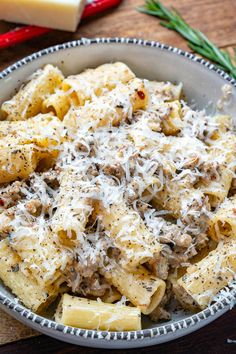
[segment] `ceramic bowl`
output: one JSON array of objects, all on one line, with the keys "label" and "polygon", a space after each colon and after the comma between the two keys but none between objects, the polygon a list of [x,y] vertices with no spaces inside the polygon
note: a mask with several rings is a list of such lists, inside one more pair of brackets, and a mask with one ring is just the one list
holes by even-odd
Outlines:
[{"label": "ceramic bowl", "polygon": [[[19,61],[0,73],[0,103],[9,98],[27,78],[31,74],[37,69],[48,63],[54,64],[61,68],[65,75],[75,74],[88,67],[95,67],[104,63],[116,61],[123,61],[140,77],[155,80],[166,80],[174,82],[183,82],[185,94],[188,102],[193,102],[197,109],[206,108],[210,113],[214,113],[216,104],[222,94],[221,89],[224,84],[232,85],[233,95],[231,103],[227,105],[227,113],[234,115],[236,111],[236,81],[210,63],[187,52],[157,42],[138,39],[120,38],[98,38],[96,39],[83,39],[55,46],[33,54]],[[206,309],[194,315],[182,312],[173,315],[172,321],[156,324],[144,319],[143,323],[143,330],[128,332],[111,332],[79,329],[61,325],[53,321],[52,318],[39,316],[20,304],[10,290],[0,283],[0,307],[18,320],[38,331],[63,341],[84,346],[106,348],[131,348],[148,346],[169,341],[193,332],[211,322],[229,310],[236,299],[236,282],[225,289],[220,299]]]}]

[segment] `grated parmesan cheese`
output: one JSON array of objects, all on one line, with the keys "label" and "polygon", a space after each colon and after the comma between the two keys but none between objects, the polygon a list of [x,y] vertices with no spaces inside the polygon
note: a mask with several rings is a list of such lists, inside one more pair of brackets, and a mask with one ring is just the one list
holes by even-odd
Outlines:
[{"label": "grated parmesan cheese", "polygon": [[[13,201],[14,183],[0,187],[0,216],[3,226],[0,230],[0,240],[8,236],[11,247],[19,254],[30,274],[39,282],[50,284],[66,282],[73,292],[85,296],[93,296],[99,303],[111,286],[101,275],[103,267],[109,270],[114,259],[124,267],[142,264],[154,275],[166,280],[169,274],[178,268],[188,266],[195,255],[208,244],[208,225],[215,211],[203,187],[211,185],[211,191],[215,192],[221,187],[223,172],[226,166],[232,178],[236,176],[235,150],[236,143],[232,137],[234,132],[230,119],[224,119],[207,115],[205,111],[196,111],[180,100],[182,85],[175,86],[170,83],[152,83],[147,80],[133,79],[128,84],[115,79],[109,84],[108,76],[100,77],[99,85],[92,76],[90,84],[84,75],[65,79],[63,85],[53,90],[53,94],[70,96],[82,94],[83,106],[71,102],[70,108],[62,122],[54,116],[40,115],[24,122],[24,129],[20,129],[22,122],[18,121],[14,128],[3,128],[0,133],[1,139],[7,139],[18,131],[18,139],[27,144],[32,141],[40,152],[45,150],[44,142],[53,141],[47,148],[51,151],[57,151],[53,165],[45,167],[44,171],[37,170],[19,183],[18,197]],[[112,236],[111,226],[102,221],[101,210],[113,211],[112,225],[120,227]],[[218,258],[214,273],[222,272],[222,257]],[[203,298],[212,298],[211,290],[206,290],[199,295]],[[125,305],[128,300],[123,296],[116,306]],[[31,79],[36,80],[43,72],[39,72]],[[36,124],[49,118],[48,124]],[[35,125],[30,135],[26,128],[31,128]],[[6,222],[11,229],[6,230]],[[167,129],[169,123],[172,129]],[[44,141],[39,140],[43,135]]]}]

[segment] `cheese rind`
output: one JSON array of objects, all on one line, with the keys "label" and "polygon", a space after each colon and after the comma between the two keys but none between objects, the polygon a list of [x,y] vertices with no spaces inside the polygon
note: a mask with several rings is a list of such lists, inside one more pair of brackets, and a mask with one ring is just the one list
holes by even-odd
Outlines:
[{"label": "cheese rind", "polygon": [[85,0],[13,0],[0,0],[0,20],[19,23],[34,25],[56,29],[70,31],[75,31],[78,25],[83,10],[85,5]]}]

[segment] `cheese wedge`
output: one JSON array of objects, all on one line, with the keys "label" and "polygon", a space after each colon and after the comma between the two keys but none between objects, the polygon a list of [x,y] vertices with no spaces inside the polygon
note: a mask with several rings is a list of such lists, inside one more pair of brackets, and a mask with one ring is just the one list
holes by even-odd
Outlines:
[{"label": "cheese wedge", "polygon": [[85,5],[85,0],[0,0],[0,20],[25,24],[35,25],[45,27],[62,30],[71,31],[75,31],[78,25],[83,10]]}]

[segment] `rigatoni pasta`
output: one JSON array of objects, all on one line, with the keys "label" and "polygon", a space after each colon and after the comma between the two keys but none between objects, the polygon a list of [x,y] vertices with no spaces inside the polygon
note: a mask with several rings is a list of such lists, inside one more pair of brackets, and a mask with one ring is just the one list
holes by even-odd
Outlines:
[{"label": "rigatoni pasta", "polygon": [[164,281],[154,276],[144,268],[140,265],[135,271],[131,272],[124,269],[118,264],[113,263],[106,268],[101,270],[101,272],[108,281],[109,282],[130,300],[132,304],[139,308],[143,314],[150,314],[160,303],[164,295],[166,286]]},{"label": "rigatoni pasta", "polygon": [[135,76],[131,70],[124,64],[119,62],[112,64],[104,64],[94,69],[89,69],[80,74],[76,75],[70,76],[64,80],[61,85],[61,89],[56,91],[57,92],[43,100],[43,112],[54,112],[61,120],[65,116],[69,109],[71,104],[76,107],[84,105],[86,101],[91,101],[93,98],[113,89],[120,83],[128,83],[130,80],[135,78]]},{"label": "rigatoni pasta", "polygon": [[115,88],[119,82],[125,84],[129,82],[130,80],[135,78],[135,76],[128,66],[121,62],[117,62],[112,64],[105,64],[101,65],[94,69],[88,69],[81,73],[81,74],[70,76],[63,81],[62,85],[62,89],[74,98],[76,105],[83,105],[86,101],[91,100],[94,96],[98,96],[102,95],[105,90],[109,91]]},{"label": "rigatoni pasta", "polygon": [[209,162],[212,161],[212,165],[214,166],[215,174],[214,178],[210,180],[203,180],[198,184],[202,191],[207,195],[212,206],[215,207],[219,206],[224,200],[227,196],[231,185],[234,174],[235,168],[236,146],[236,142],[235,135],[227,132],[223,136],[212,143],[209,149]]},{"label": "rigatoni pasta", "polygon": [[145,225],[142,219],[138,213],[131,209],[123,201],[118,204],[114,204],[109,208],[104,208],[101,204],[95,208],[96,212],[100,217],[103,225],[107,231],[109,236],[114,240],[114,245],[119,248],[123,256],[123,262],[128,269],[144,263],[153,258],[158,258],[161,251],[161,246],[159,243]]},{"label": "rigatoni pasta", "polygon": [[[187,268],[186,274],[178,280],[176,285],[175,285],[177,297],[183,305],[188,307],[189,304],[187,300],[188,296],[192,298],[197,306],[203,309],[207,306],[217,293],[229,283],[234,277],[236,270],[236,242],[232,240],[224,243],[220,242],[216,250],[211,251],[208,255],[199,262]],[[187,295],[184,295],[186,291]]]},{"label": "rigatoni pasta", "polygon": [[62,140],[62,132],[63,128],[58,118],[47,114],[49,115],[39,115],[31,120],[14,122],[1,121],[0,124],[1,130],[0,137],[0,183],[10,182],[20,178],[26,178],[36,169],[40,162],[42,160],[50,166],[58,155],[60,144]]},{"label": "rigatoni pasta", "polygon": [[94,301],[82,298],[71,296],[64,294],[58,308],[56,315],[56,321],[65,325],[90,329],[114,331],[132,331],[141,329],[141,315],[140,310],[135,307],[130,307],[116,304],[106,304],[98,301]]},{"label": "rigatoni pasta", "polygon": [[53,232],[58,235],[61,243],[68,246],[76,244],[83,241],[84,233],[89,216],[92,211],[91,203],[89,201],[89,195],[86,199],[85,195],[91,193],[87,181],[83,179],[84,177],[82,173],[79,174],[69,168],[61,175],[61,182],[59,192],[56,198],[55,203],[57,209],[51,220],[51,227]]},{"label": "rigatoni pasta", "polygon": [[1,108],[1,112],[6,119],[12,121],[25,120],[36,115],[42,111],[42,104],[44,99],[49,95],[54,93],[55,89],[59,87],[64,79],[63,75],[59,69],[51,65],[47,65],[43,68],[36,71],[30,80],[11,100],[4,102]]},{"label": "rigatoni pasta", "polygon": [[32,277],[30,273],[25,267],[24,263],[17,253],[18,252],[13,251],[9,244],[7,240],[2,240],[0,243],[0,260],[1,264],[0,271],[0,277],[4,282],[23,303],[34,311],[38,311],[49,305],[58,294],[58,288],[48,286],[48,287],[41,284],[38,284],[36,280]]},{"label": "rigatoni pasta", "polygon": [[138,79],[135,79],[130,81],[127,85],[120,84],[110,92],[94,100],[90,103],[85,104],[83,107],[76,109],[71,109],[65,117],[64,121],[65,125],[71,132],[76,132],[77,128],[90,129],[94,130],[98,128],[111,125],[116,126],[130,117],[131,117],[132,113],[140,109],[145,109],[148,102],[148,93],[142,80]]},{"label": "rigatoni pasta", "polygon": [[236,197],[234,196],[226,199],[220,206],[216,212],[215,212],[210,221],[209,235],[211,236],[213,240],[218,241],[223,239],[224,240],[235,239],[236,237]]},{"label": "rigatoni pasta", "polygon": [[[20,227],[13,229],[11,233],[11,239],[9,243],[12,248],[24,261],[24,267],[30,271],[39,284],[46,285],[52,285],[59,282],[64,283],[63,273],[63,269],[70,264],[71,254],[66,249],[62,249],[55,236],[48,229],[42,229],[28,225],[25,225]],[[20,222],[18,220],[18,226]]]},{"label": "rigatoni pasta", "polygon": [[155,321],[171,319],[169,304],[174,297],[185,308],[195,311],[206,308],[215,298],[216,294],[234,279],[236,272],[236,212],[234,183],[236,168],[235,157],[236,143],[231,116],[217,114],[210,116],[204,111],[194,111],[183,99],[182,84],[139,79],[125,63],[107,63],[65,78],[59,69],[49,64],[35,73],[14,97],[1,105],[0,142],[0,277],[24,305],[37,312],[46,311],[49,304],[57,298],[59,304],[55,316],[56,321],[67,326],[110,331],[133,331],[141,329],[141,314]]}]

